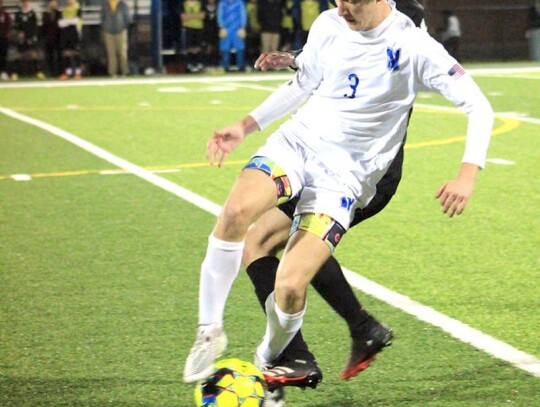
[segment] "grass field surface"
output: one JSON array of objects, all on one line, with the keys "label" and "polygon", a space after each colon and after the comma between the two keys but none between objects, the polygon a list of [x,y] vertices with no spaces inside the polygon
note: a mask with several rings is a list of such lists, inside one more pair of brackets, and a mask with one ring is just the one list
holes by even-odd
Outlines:
[{"label": "grass field surface", "polygon": [[[195,336],[199,271],[215,216],[242,165],[278,124],[259,134],[252,134],[221,169],[207,165],[203,152],[212,131],[245,116],[291,73],[208,76],[190,75],[164,78],[67,82],[24,82],[0,86],[0,406],[193,406],[193,387],[182,383],[182,367]],[[540,406],[540,198],[538,140],[540,133],[540,66],[515,69],[509,65],[481,65],[471,70],[497,113],[486,169],[479,174],[476,191],[464,215],[450,220],[442,214],[434,195],[438,187],[457,173],[464,146],[466,118],[440,96],[420,93],[409,129],[403,180],[394,199],[381,214],[349,232],[335,253],[359,289],[356,293],[369,310],[395,330],[396,340],[369,369],[346,383],[337,377],[348,356],[350,342],[345,323],[311,290],[304,326],[305,335],[326,377],[316,390],[287,389],[287,406],[323,407],[382,406]],[[227,306],[225,324],[230,343],[225,356],[251,360],[253,351],[264,332],[265,322],[245,273],[239,274]]]}]

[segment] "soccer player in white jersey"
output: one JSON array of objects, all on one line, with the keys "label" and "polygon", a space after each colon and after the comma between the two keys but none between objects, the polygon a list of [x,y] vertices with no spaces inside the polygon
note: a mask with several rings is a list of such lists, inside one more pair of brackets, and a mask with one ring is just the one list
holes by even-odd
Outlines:
[{"label": "soccer player in white jersey", "polygon": [[306,288],[314,274],[329,257],[347,229],[356,208],[367,206],[374,194],[376,184],[384,174],[400,147],[405,133],[409,111],[418,92],[423,89],[438,92],[458,106],[468,117],[467,137],[464,156],[457,177],[444,183],[436,193],[445,213],[452,217],[463,212],[473,191],[478,170],[484,166],[493,120],[493,112],[489,103],[472,79],[444,48],[397,10],[391,0],[338,0],[336,9],[322,13],[312,26],[308,40],[300,57],[295,78],[281,87],[259,106],[239,122],[214,132],[207,145],[207,155],[211,163],[221,165],[247,135],[298,109],[296,113],[269,137],[240,174],[230,193],[209,239],[206,257],[202,263],[199,298],[199,324],[196,341],[187,359],[183,379],[189,383],[205,378],[213,372],[213,362],[225,350],[227,341],[223,328],[223,311],[232,284],[239,270],[245,234],[250,224],[269,209],[298,195],[299,199],[290,236],[277,272],[275,290],[266,300],[267,332],[254,354],[259,365],[271,364],[280,354],[301,326],[305,310]]},{"label": "soccer player in white jersey", "polygon": [[[311,284],[321,296],[347,324],[352,342],[349,357],[340,377],[347,380],[369,367],[379,353],[392,342],[393,335],[392,330],[369,313],[358,300],[346,279],[337,259],[331,256],[311,280]],[[274,289],[276,272],[279,264],[277,255],[286,244],[296,205],[297,197],[265,213],[250,228],[244,240],[243,264],[254,286],[257,298],[264,310],[266,298]],[[299,330],[277,360],[272,368],[264,371],[269,388],[277,387],[276,391],[270,393],[272,400],[267,398],[265,406],[277,406],[284,397],[283,386],[307,387],[316,388],[323,376],[321,369]],[[367,206],[356,210],[350,227],[357,225],[377,214],[385,208],[395,193],[401,179],[404,156],[403,142],[401,147],[389,168],[376,186],[376,194]],[[265,52],[257,60],[254,66],[264,71],[273,68],[296,68],[295,57],[302,52],[298,51],[279,51]],[[422,27],[425,14],[423,5],[417,0],[395,0],[396,8],[410,18],[417,27]]]}]

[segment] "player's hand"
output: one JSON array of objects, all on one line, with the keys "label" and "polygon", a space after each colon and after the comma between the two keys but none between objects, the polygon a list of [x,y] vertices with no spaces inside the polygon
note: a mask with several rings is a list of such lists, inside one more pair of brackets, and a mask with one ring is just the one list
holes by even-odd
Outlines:
[{"label": "player's hand", "polygon": [[212,137],[208,140],[206,152],[206,156],[212,166],[217,162],[219,167],[221,167],[227,158],[231,151],[235,149],[243,141],[246,136],[244,128],[240,122],[220,130],[215,130]]},{"label": "player's hand", "polygon": [[272,68],[276,69],[277,68],[295,67],[294,57],[291,53],[279,51],[273,51],[271,52],[266,52],[260,55],[254,64],[255,68],[265,71]]},{"label": "player's hand", "polygon": [[221,28],[219,31],[219,38],[221,38],[222,39],[227,37],[228,33],[226,29],[225,28]]},{"label": "player's hand", "polygon": [[437,192],[435,198],[438,199],[443,209],[443,213],[447,214],[450,217],[461,214],[465,209],[474,189],[476,174],[478,167],[472,164],[463,163],[461,173],[456,179],[448,181],[441,186]]}]

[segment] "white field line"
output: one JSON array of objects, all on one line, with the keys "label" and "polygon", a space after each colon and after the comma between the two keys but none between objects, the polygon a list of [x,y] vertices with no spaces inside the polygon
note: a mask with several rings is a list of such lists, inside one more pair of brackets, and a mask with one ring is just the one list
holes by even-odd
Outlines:
[{"label": "white field line", "polygon": [[[346,275],[352,286],[421,320],[440,328],[454,337],[466,343],[535,376],[540,378],[540,360],[484,333],[445,315],[429,307],[415,301],[403,295],[388,289],[360,275],[349,270],[345,270]],[[121,158],[77,136],[52,125],[5,108],[0,107],[0,112],[8,116],[39,128],[59,137],[102,159],[131,173],[146,181],[171,193],[216,216],[220,213],[221,207],[205,198]]]},{"label": "white field line", "polygon": [[404,295],[400,294],[345,268],[344,273],[351,285],[374,297],[419,319],[441,329],[456,338],[501,360],[506,361],[517,367],[530,373],[536,377],[540,377],[540,360],[534,356],[521,351],[470,326],[439,312],[432,308],[415,301]]},{"label": "white field line", "polygon": [[0,112],[8,116],[44,130],[65,140],[98,157],[163,189],[183,199],[208,212],[218,216],[222,207],[201,196],[151,172],[121,158],[79,137],[52,125],[16,112],[10,109],[0,107]]},{"label": "white field line", "polygon": [[[291,78],[295,74],[291,71],[285,71],[281,73],[256,73],[237,75],[191,75],[171,76],[149,77],[137,77],[122,79],[109,79],[105,78],[99,79],[87,79],[75,81],[61,81],[57,80],[39,81],[4,82],[0,84],[0,88],[41,88],[74,87],[99,86],[146,84],[150,85],[163,84],[194,83],[221,83],[225,81],[232,82],[258,82],[268,80],[286,80]],[[529,67],[511,67],[489,68],[471,68],[466,70],[473,76],[489,76],[504,77],[508,75],[536,73],[540,73],[540,66],[533,66]]]}]

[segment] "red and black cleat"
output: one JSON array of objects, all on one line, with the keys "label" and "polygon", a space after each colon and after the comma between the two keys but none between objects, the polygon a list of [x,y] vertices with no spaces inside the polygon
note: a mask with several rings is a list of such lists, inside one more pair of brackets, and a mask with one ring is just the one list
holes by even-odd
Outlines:
[{"label": "red and black cleat", "polygon": [[374,319],[370,319],[362,329],[359,334],[353,337],[353,343],[349,360],[345,368],[340,375],[341,379],[347,380],[361,372],[370,366],[370,365],[376,358],[377,353],[381,352],[386,347],[390,345],[393,338],[393,333],[390,328],[379,322]]},{"label": "red and black cleat", "polygon": [[316,388],[318,384],[322,381],[323,375],[316,361],[313,361],[298,359],[292,360],[280,360],[276,366],[262,372],[268,384],[269,390],[286,386],[292,386],[304,388],[308,387],[312,388]]}]

